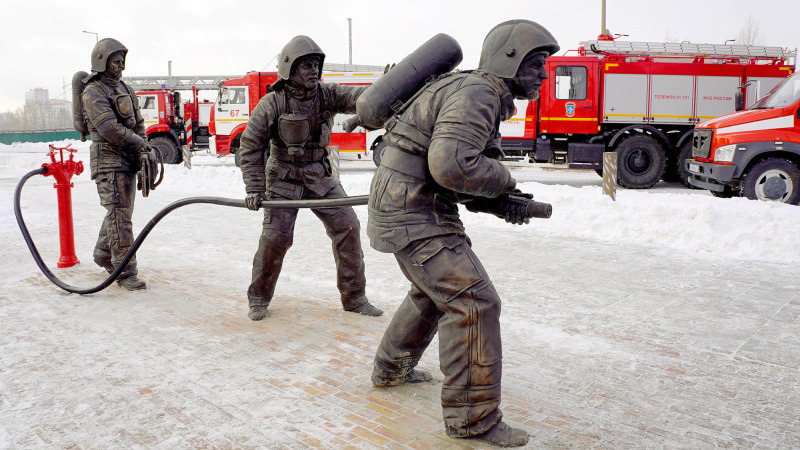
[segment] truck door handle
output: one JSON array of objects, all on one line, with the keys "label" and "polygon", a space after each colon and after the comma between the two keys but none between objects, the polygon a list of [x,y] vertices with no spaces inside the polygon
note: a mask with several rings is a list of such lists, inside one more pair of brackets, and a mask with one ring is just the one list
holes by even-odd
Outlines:
[{"label": "truck door handle", "polygon": [[584,106],[581,108],[586,109],[592,109],[592,106]]}]

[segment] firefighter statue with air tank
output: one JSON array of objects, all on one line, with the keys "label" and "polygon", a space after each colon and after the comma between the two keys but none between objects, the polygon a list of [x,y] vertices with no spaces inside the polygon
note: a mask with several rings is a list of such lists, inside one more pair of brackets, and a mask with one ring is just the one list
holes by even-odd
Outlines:
[{"label": "firefighter statue with air tank", "polygon": [[[91,73],[77,72],[73,78],[73,106],[74,124],[84,140],[87,134],[91,136],[90,157],[91,178],[95,180],[101,204],[107,210],[93,254],[95,263],[111,273],[123,258],[134,242],[132,219],[137,186],[137,182],[144,196],[160,182],[154,180],[157,170],[155,162],[161,158],[148,144],[142,117],[135,92],[121,80],[128,50],[123,44],[113,38],[105,38],[96,44],[91,53]],[[146,282],[138,277],[137,261],[134,256],[116,280],[120,286],[129,290],[146,289]]]},{"label": "firefighter statue with air tank", "polygon": [[[494,213],[515,224],[527,223],[529,217],[550,217],[549,205],[533,202],[531,196],[520,192],[507,168],[501,164],[499,124],[514,114],[514,99],[537,100],[543,80],[547,78],[545,59],[560,49],[555,38],[541,25],[527,20],[513,20],[499,24],[485,37],[478,70],[443,74],[417,90],[404,74],[408,70],[424,81],[428,74],[424,69],[449,58],[456,66],[462,57],[458,44],[439,35],[415,51],[379,80],[359,99],[358,118],[351,123],[377,127],[383,123],[380,111],[394,113],[385,125],[384,146],[370,189],[367,232],[373,249],[394,254],[411,287],[384,334],[375,356],[371,383],[380,387],[431,381],[432,375],[415,367],[438,331],[440,367],[444,375],[441,397],[446,433],[451,437],[481,440],[499,446],[521,446],[529,440],[526,432],[503,423],[500,405],[502,358],[500,327],[500,298],[473,250],[459,216],[457,204],[462,202],[470,211]],[[381,108],[374,105],[393,103],[395,99],[381,95],[392,87],[402,90],[405,85],[415,95],[404,98],[401,108]]]}]

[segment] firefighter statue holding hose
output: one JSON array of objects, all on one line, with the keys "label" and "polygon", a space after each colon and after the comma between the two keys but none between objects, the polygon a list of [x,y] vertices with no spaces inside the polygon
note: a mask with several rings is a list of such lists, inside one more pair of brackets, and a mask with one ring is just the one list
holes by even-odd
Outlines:
[{"label": "firefighter statue holding hose", "polygon": [[[347,196],[341,184],[332,174],[332,168],[327,157],[334,115],[338,113],[354,113],[356,101],[365,87],[320,83],[325,54],[311,38],[301,35],[292,39],[281,51],[278,67],[278,79],[272,86],[272,91],[262,98],[252,113],[240,142],[241,169],[247,193],[246,202],[249,209],[258,211],[261,200],[333,199]],[[360,224],[352,207],[311,209],[323,223],[332,243],[337,272],[337,285],[344,310],[371,316],[379,316],[384,312],[369,302],[365,294],[366,278],[360,239]],[[252,280],[247,292],[250,318],[255,321],[265,319],[272,298],[286,252],[292,244],[294,228],[298,210],[293,208],[273,208],[264,210],[263,229],[253,263]]]},{"label": "firefighter statue holding hose", "polygon": [[[384,387],[432,381],[432,375],[415,367],[438,331],[440,367],[444,375],[441,396],[446,433],[454,438],[476,439],[503,447],[522,446],[529,440],[525,431],[507,426],[500,411],[502,359],[500,324],[500,298],[473,249],[459,216],[457,204],[462,202],[470,211],[493,213],[514,224],[524,224],[531,217],[550,217],[549,204],[541,214],[527,214],[536,204],[530,195],[521,193],[508,169],[501,162],[499,123],[515,114],[514,99],[537,100],[542,82],[546,78],[545,59],[560,49],[555,39],[543,26],[527,20],[513,20],[496,25],[484,40],[478,70],[443,74],[420,89],[400,107],[385,109],[394,115],[386,122],[385,147],[370,187],[368,234],[372,248],[394,255],[411,287],[388,327],[377,350],[371,379],[374,386]],[[383,102],[381,83],[395,84],[401,92],[410,79],[428,80],[427,66],[451,59],[460,63],[460,47],[440,34],[402,61],[359,99],[358,124],[377,127],[383,120],[371,123],[382,103],[390,104],[392,99]]]},{"label": "firefighter statue holding hose", "polygon": [[[137,177],[144,196],[158,184],[154,180],[158,155],[148,144],[137,98],[134,91],[121,80],[128,49],[116,39],[106,38],[96,44],[91,53],[91,73],[78,72],[73,79],[73,109],[75,128],[82,134],[82,140],[87,133],[91,136],[90,159],[91,178],[95,180],[101,204],[107,210],[93,254],[95,263],[111,273],[134,242],[132,220],[137,184]],[[146,289],[146,282],[138,277],[137,262],[133,257],[117,280],[118,285],[129,290]]]}]

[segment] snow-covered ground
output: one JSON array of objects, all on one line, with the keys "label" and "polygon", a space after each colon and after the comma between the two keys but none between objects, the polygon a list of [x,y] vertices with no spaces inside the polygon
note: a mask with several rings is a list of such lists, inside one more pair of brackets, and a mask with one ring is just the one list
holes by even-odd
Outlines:
[{"label": "snow-covered ground", "polygon": [[[568,170],[514,162],[510,169],[523,191],[534,193],[536,199],[553,204],[553,216],[548,220],[537,220],[529,226],[512,226],[487,215],[463,214],[468,230],[482,229],[502,230],[503,238],[525,240],[542,233],[566,240],[578,238],[626,246],[639,245],[657,251],[676,252],[700,258],[754,260],[791,264],[800,261],[800,208],[778,203],[755,202],[743,198],[717,199],[706,191],[688,189],[677,183],[661,183],[653,190],[632,190],[618,189],[616,203],[602,194],[600,178],[591,171]],[[179,166],[167,166],[164,184],[152,196],[165,198],[170,194],[173,200],[186,196],[214,196],[243,198],[244,185],[231,157],[225,161],[200,152],[192,160],[192,170]],[[45,162],[46,144],[16,144],[12,146],[0,144],[0,165],[4,177],[17,178]],[[373,166],[369,161],[342,161],[343,184],[349,195],[368,195]],[[86,173],[75,179],[76,187],[75,196],[92,194],[93,185],[88,182],[88,143],[66,141],[55,145],[61,146],[71,143],[73,148],[79,148],[77,159],[85,159]],[[50,216],[52,211],[35,208],[26,213],[32,221],[41,220],[37,215]],[[12,204],[3,202],[3,218],[13,222]],[[137,214],[135,225],[143,226],[145,221]],[[39,202],[27,194],[28,201]]]},{"label": "snow-covered ground", "polygon": [[[764,409],[792,410],[800,401],[800,357],[796,353],[800,319],[800,285],[796,269],[800,259],[800,207],[738,199],[717,199],[708,193],[662,182],[653,190],[618,190],[616,203],[602,194],[600,178],[593,172],[554,169],[515,163],[511,168],[520,188],[553,205],[553,218],[515,227],[492,216],[461,213],[477,253],[503,298],[504,398],[523,402],[506,412],[509,420],[525,423],[524,402],[535,399],[565,406],[570,416],[579,418],[571,432],[605,445],[685,447],[723,445],[800,446],[797,417],[783,420],[792,427],[775,426]],[[0,145],[0,323],[11,331],[0,335],[0,448],[35,443],[43,420],[60,420],[44,410],[63,399],[57,386],[76,374],[43,381],[29,363],[52,354],[25,344],[27,333],[46,333],[19,325],[25,317],[39,315],[67,343],[64,351],[79,359],[93,352],[75,343],[87,338],[104,342],[112,332],[153,345],[151,365],[141,371],[108,348],[106,366],[91,366],[100,374],[127,370],[127,384],[141,382],[170,364],[189,365],[203,357],[190,352],[162,355],[160,339],[175,339],[181,328],[124,326],[113,303],[136,309],[137,320],[163,321],[185,312],[184,307],[159,303],[141,307],[137,300],[172,292],[174,286],[203,298],[224,291],[231,299],[196,307],[221,309],[242,317],[250,267],[260,231],[261,215],[244,209],[194,205],[179,209],[162,220],[139,251],[140,272],[150,285],[145,293],[127,293],[114,286],[88,297],[68,296],[42,279],[24,244],[13,213],[13,191],[20,177],[46,162],[46,144]],[[329,305],[337,306],[333,261],[322,224],[308,211],[301,211],[275,298],[333,299]],[[240,172],[232,163],[199,153],[192,160],[192,168],[167,166],[164,183],[147,198],[137,198],[133,225],[138,232],[157,211],[175,200],[195,196],[243,198],[244,188]],[[76,251],[82,262],[75,270],[55,270],[69,283],[85,288],[99,283],[103,273],[91,262],[91,252],[104,211],[87,171],[73,180]],[[33,177],[22,191],[23,216],[47,264],[53,269],[58,256],[56,197],[52,178]],[[391,255],[373,252],[362,229],[370,299],[392,315],[408,287]],[[341,181],[349,195],[367,195],[374,167],[367,161],[343,161]],[[95,442],[102,430],[133,420],[124,414],[101,427],[86,425],[88,436],[65,428],[50,442],[57,446]],[[713,417],[709,440],[696,441],[680,415],[709,418],[708,402],[728,413]],[[610,392],[625,399],[636,419],[609,418],[599,401]],[[224,354],[231,372],[202,375],[223,384],[254,364],[248,359],[238,359],[235,352]],[[533,443],[554,445],[554,428],[527,424]],[[79,385],[85,402],[73,405],[75,415],[95,406],[91,386]],[[363,337],[374,349],[384,322],[365,322],[375,327]],[[92,336],[79,334],[79,326],[61,327],[77,318],[91,322]],[[88,143],[71,142],[79,158],[88,167]],[[422,365],[436,371],[436,348],[426,352]],[[605,433],[621,423],[638,428],[631,434]],[[193,371],[177,374],[179,383],[196,383]],[[217,402],[250,401],[230,391]],[[240,330],[226,329],[222,337],[225,348]],[[286,375],[302,381],[313,375],[295,369]],[[363,227],[367,221],[366,206],[355,207]],[[681,379],[662,377],[665,366],[675,370]],[[81,371],[72,362],[57,358],[59,366]],[[143,406],[130,414],[148,417],[152,412]],[[102,441],[120,447],[129,442],[121,438]],[[370,350],[358,355],[368,367]],[[54,400],[44,400],[37,389],[44,389]],[[285,300],[274,302],[278,316]],[[749,392],[728,398],[726,391]],[[219,351],[209,343],[203,352]],[[431,402],[439,401],[434,388]]]}]

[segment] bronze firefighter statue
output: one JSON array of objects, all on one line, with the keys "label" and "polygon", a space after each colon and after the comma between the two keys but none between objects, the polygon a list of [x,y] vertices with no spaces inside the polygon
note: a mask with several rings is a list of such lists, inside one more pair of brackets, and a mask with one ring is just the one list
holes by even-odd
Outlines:
[{"label": "bronze firefighter statue", "polygon": [[[527,443],[527,433],[504,424],[500,408],[502,356],[500,325],[500,298],[475,253],[460,221],[457,203],[465,203],[470,210],[488,212],[503,209],[503,216],[508,222],[523,223],[527,220],[517,202],[499,202],[504,197],[524,198],[507,168],[501,164],[499,124],[514,115],[514,99],[536,100],[545,75],[544,60],[559,49],[556,39],[541,25],[527,20],[511,20],[494,27],[485,38],[478,70],[442,75],[411,98],[386,125],[385,148],[371,185],[367,231],[372,248],[394,254],[411,287],[388,327],[376,353],[372,381],[375,386],[391,386],[432,380],[431,374],[415,368],[434,336],[439,332],[440,366],[444,376],[441,397],[446,432],[450,437],[478,439],[500,446],[518,446]],[[496,199],[500,208],[486,207]]]},{"label": "bronze firefighter statue", "polygon": [[[328,154],[334,115],[338,113],[354,113],[356,100],[365,87],[320,83],[325,55],[319,46],[307,36],[296,36],[281,50],[278,68],[278,79],[272,86],[272,91],[261,99],[253,111],[240,143],[241,168],[247,194],[246,201],[249,209],[258,210],[261,199],[325,199],[345,197],[346,193],[338,180],[333,176]],[[344,310],[372,316],[382,315],[382,310],[370,304],[365,294],[366,282],[363,255],[360,242],[360,224],[352,207],[312,209],[323,223],[332,243],[337,272],[337,284]],[[285,254],[292,244],[294,227],[298,209],[265,209],[263,227],[253,264],[252,281],[247,292],[250,310],[248,316],[253,320],[262,320],[272,299]]]},{"label": "bronze firefighter statue", "polygon": [[[116,39],[106,38],[97,43],[91,53],[91,75],[79,71],[73,79],[74,88],[80,93],[80,104],[74,105],[76,118],[75,125],[78,130],[91,136],[90,157],[91,177],[96,183],[101,205],[107,210],[93,254],[94,262],[111,273],[134,242],[132,219],[137,186],[137,173],[140,167],[152,168],[157,157],[147,141],[137,98],[134,91],[121,80],[128,49]],[[138,278],[137,262],[134,256],[116,281],[120,286],[129,290],[146,289],[146,282]],[[140,180],[139,188],[153,186],[150,182]]]}]

